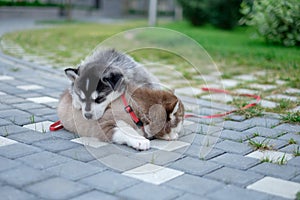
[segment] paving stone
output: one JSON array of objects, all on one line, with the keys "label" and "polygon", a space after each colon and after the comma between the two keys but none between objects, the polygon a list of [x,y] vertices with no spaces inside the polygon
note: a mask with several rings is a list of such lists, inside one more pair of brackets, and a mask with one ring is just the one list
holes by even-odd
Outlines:
[{"label": "paving stone", "polygon": [[268,195],[264,194],[264,193],[251,190],[246,190],[242,188],[234,186],[235,185],[229,185],[217,191],[212,193],[208,194],[208,197],[215,200],[231,200],[236,199],[251,200],[255,199],[256,200],[264,200],[268,199]]},{"label": "paving stone", "polygon": [[292,165],[295,166],[300,167],[300,156],[296,156],[298,157],[295,157],[288,161],[288,165]]},{"label": "paving stone", "polygon": [[300,144],[300,134],[295,134],[289,133],[287,134],[286,134],[278,138],[279,139],[284,140],[288,142],[292,139],[293,140],[297,143],[295,144]]},{"label": "paving stone", "polygon": [[0,148],[0,155],[8,158],[15,159],[24,156],[39,152],[41,151],[41,150],[35,147],[30,146],[25,144],[17,143],[9,145],[1,147]]},{"label": "paving stone", "polygon": [[151,148],[154,148],[167,151],[173,151],[177,149],[178,149],[189,146],[191,144],[189,143],[176,140],[178,141],[170,141],[162,140],[154,139],[156,140],[151,140]]},{"label": "paving stone", "polygon": [[228,102],[233,101],[233,97],[230,95],[226,94],[212,93],[214,94],[210,94],[201,96],[201,98],[210,100],[211,101],[219,101],[227,103]]},{"label": "paving stone", "polygon": [[298,106],[290,110],[292,112],[300,112],[300,106]]},{"label": "paving stone", "polygon": [[3,81],[14,80],[14,77],[5,75],[0,75],[0,81]]},{"label": "paving stone", "polygon": [[159,185],[165,182],[175,178],[184,174],[184,172],[156,165],[152,164],[145,164],[145,165],[126,171],[121,174],[137,179],[150,183],[157,185]]},{"label": "paving stone", "polygon": [[200,89],[192,87],[186,87],[184,88],[179,88],[175,89],[175,94],[183,95],[188,96],[196,96],[203,93],[204,92]]},{"label": "paving stone", "polygon": [[252,83],[254,84],[250,84],[249,87],[252,88],[264,91],[276,89],[275,88],[278,86],[266,84],[260,84]]},{"label": "paving stone", "polygon": [[292,144],[288,145],[278,150],[282,152],[283,152],[287,154],[294,154],[296,152],[300,152],[300,146],[296,144]]},{"label": "paving stone", "polygon": [[241,88],[234,90],[235,93],[242,94],[257,94],[258,92],[254,90],[247,89]]},{"label": "paving stone", "polygon": [[186,172],[185,173],[202,176],[203,175],[213,171],[217,169],[222,167],[222,165],[216,164],[208,161],[204,161],[199,159],[189,157],[185,157],[185,158],[179,160],[171,164],[169,167],[175,169],[182,171]]},{"label": "paving stone", "polygon": [[245,116],[232,114],[226,117],[229,117],[227,118],[233,121],[236,121],[241,122],[245,120],[247,118]]},{"label": "paving stone", "polygon": [[244,155],[252,151],[253,151],[252,148],[247,145],[247,144],[235,142],[227,140],[221,142],[216,144],[215,147],[224,151],[228,153],[234,153]]},{"label": "paving stone", "polygon": [[212,161],[222,165],[224,165],[228,167],[232,167],[238,169],[244,170],[254,166],[255,165],[259,164],[260,162],[259,160],[235,154],[226,153],[212,159],[210,160]]},{"label": "paving stone", "polygon": [[28,131],[28,129],[15,125],[8,125],[6,126],[1,126],[0,129],[0,135],[3,136],[7,136],[13,134],[24,132]]},{"label": "paving stone", "polygon": [[71,141],[76,143],[81,144],[85,146],[86,145],[91,147],[98,148],[106,145],[109,143],[99,141],[99,139],[91,137],[81,137],[73,139]]},{"label": "paving stone", "polygon": [[15,160],[8,159],[3,157],[0,157],[0,172],[7,170],[12,169],[20,165],[21,163]]},{"label": "paving stone", "polygon": [[17,141],[13,140],[0,136],[0,147],[1,147],[13,144],[17,143]]},{"label": "paving stone", "polygon": [[75,181],[86,177],[97,173],[105,170],[105,168],[98,167],[85,163],[78,161],[71,160],[73,161],[62,163],[63,164],[56,165],[47,169],[47,171],[58,176],[71,180]]},{"label": "paving stone", "polygon": [[300,175],[297,176],[291,179],[291,181],[295,182],[300,183]]},{"label": "paving stone", "polygon": [[56,114],[56,110],[54,110],[50,108],[39,108],[35,109],[31,109],[27,112],[29,112],[34,115],[37,116],[41,116],[41,117],[46,115],[55,114]]},{"label": "paving stone", "polygon": [[88,192],[84,194],[71,199],[72,200],[96,200],[100,198],[102,199],[100,200],[118,200],[119,198],[112,195],[107,194],[103,192],[94,190],[95,191]]},{"label": "paving stone", "polygon": [[59,164],[71,161],[71,159],[49,152],[45,151],[23,157],[18,159],[18,161],[20,161],[34,168],[39,169],[45,169],[54,166],[59,165]]},{"label": "paving stone", "polygon": [[278,129],[286,132],[293,133],[299,133],[300,131],[300,125],[294,125],[286,123],[282,124],[279,124],[281,125],[274,127],[274,129]]},{"label": "paving stone", "polygon": [[17,88],[28,91],[31,90],[37,90],[44,89],[44,87],[37,85],[31,84],[33,85],[21,85],[17,86]]},{"label": "paving stone", "polygon": [[23,127],[31,130],[36,131],[43,133],[49,132],[50,131],[49,128],[52,123],[54,122],[51,121],[42,121],[44,122],[40,122],[28,124],[23,126]]},{"label": "paving stone", "polygon": [[224,88],[236,87],[236,86],[241,82],[236,80],[230,79],[222,79],[221,81],[221,85],[222,84]]},{"label": "paving stone", "polygon": [[186,129],[191,131],[195,133],[208,134],[210,134],[221,131],[222,129],[222,127],[215,126],[202,124],[193,124],[185,127]]},{"label": "paving stone", "polygon": [[226,184],[231,184],[239,186],[244,187],[262,178],[262,175],[249,171],[244,171],[236,169],[225,167],[222,168],[217,170],[211,173],[204,176],[204,177],[214,179],[222,182]]},{"label": "paving stone", "polygon": [[71,140],[79,137],[78,135],[71,133],[63,129],[55,131],[52,135],[55,137],[64,139]]},{"label": "paving stone", "polygon": [[29,192],[33,193],[42,198],[49,199],[69,199],[89,190],[90,190],[90,188],[77,182],[74,182],[70,181],[57,177],[58,178],[54,178],[43,181],[29,186],[25,188]]},{"label": "paving stone", "polygon": [[300,174],[300,168],[295,167],[290,165],[281,165],[270,163],[264,162],[250,169],[249,170],[262,174],[266,176],[271,176],[283,179],[288,180],[299,174]]},{"label": "paving stone", "polygon": [[271,118],[259,117],[255,117],[244,121],[244,122],[249,124],[253,126],[257,126],[271,128],[278,125],[280,122],[280,120]]},{"label": "paving stone", "polygon": [[260,105],[265,108],[277,108],[275,107],[279,106],[279,104],[275,102],[266,100],[265,101],[264,99],[260,101],[259,104]]},{"label": "paving stone", "polygon": [[113,154],[109,155],[100,159],[101,162],[105,165],[115,170],[117,170],[123,172],[127,170],[135,168],[144,164],[145,162],[128,157],[120,154]]},{"label": "paving stone", "polygon": [[205,200],[209,200],[209,199],[203,196],[191,194],[189,193],[185,193],[185,194],[175,199],[178,200],[200,200],[198,199]]},{"label": "paving stone", "polygon": [[71,142],[71,141],[58,138],[50,138],[52,139],[38,141],[38,142],[33,143],[33,145],[41,148],[42,149],[47,150],[53,152],[57,152],[73,148],[80,146],[79,144]]},{"label": "paving stone", "polygon": [[[158,186],[147,183],[141,183],[136,185],[135,185],[120,192],[118,195],[127,199],[141,199],[145,200],[150,199],[148,200],[153,200],[153,196],[155,196],[155,199],[167,200],[168,199],[173,199],[177,197],[183,193],[179,191],[169,188],[162,186]],[[149,195],[149,194],[153,194],[154,195]]]},{"label": "paving stone", "polygon": [[245,74],[241,75],[235,76],[233,78],[246,81],[253,81],[257,79],[254,75],[250,74]]},{"label": "paving stone", "polygon": [[223,154],[224,152],[224,151],[219,149],[213,148],[212,147],[208,150],[206,149],[202,149],[201,146],[197,145],[191,145],[184,153],[189,156],[196,158],[205,159],[203,160],[208,160],[219,155]]},{"label": "paving stone", "polygon": [[[0,130],[2,129],[3,126],[9,125],[12,123],[10,121],[3,119],[0,118],[0,125],[1,129]],[[0,108],[1,110],[1,106]],[[2,132],[3,131],[1,131],[1,132]]]},{"label": "paving stone", "polygon": [[275,163],[281,162],[284,157],[284,163],[285,163],[289,160],[293,158],[293,155],[277,151],[266,150],[262,151],[261,150],[257,150],[245,156],[247,157],[254,158],[259,160],[263,160],[267,159]]},{"label": "paving stone", "polygon": [[52,134],[50,133],[46,134],[42,134],[34,131],[29,131],[27,132],[26,132],[10,135],[6,138],[14,139],[13,140],[24,143],[29,144],[31,144],[35,142],[47,139],[53,138]]},{"label": "paving stone", "polygon": [[35,169],[29,167],[23,166],[18,166],[18,167],[11,170],[5,171],[1,173],[0,174],[0,180],[1,180],[9,184],[19,188],[23,188],[22,187],[48,178],[51,177],[51,174]]},{"label": "paving stone", "polygon": [[101,158],[111,154],[118,153],[120,153],[120,150],[116,149],[117,148],[111,145],[107,145],[99,148],[85,147],[81,146],[63,151],[62,150],[59,154],[72,158],[72,159],[84,162],[88,162],[96,159],[97,158]]},{"label": "paving stone", "polygon": [[28,98],[25,100],[31,101],[35,103],[45,104],[47,103],[58,102],[58,100],[54,98],[45,96],[43,97],[36,97]]},{"label": "paving stone", "polygon": [[247,130],[243,132],[243,134],[250,133],[255,134],[259,134],[257,135],[265,137],[270,138],[277,138],[278,136],[283,134],[283,131],[282,130],[274,129],[263,127],[254,127],[252,128]]},{"label": "paving stone", "polygon": [[273,94],[275,95],[270,95],[266,97],[266,99],[270,99],[283,100],[281,99],[286,100],[293,101],[295,101],[293,102],[298,101],[297,97],[291,96],[280,94]]},{"label": "paving stone", "polygon": [[16,109],[12,109],[8,110],[4,110],[0,111],[0,117],[5,118],[12,116],[24,115],[28,115],[29,116],[30,114],[26,112]]},{"label": "paving stone", "polygon": [[1,186],[1,198],[5,199],[6,200],[30,200],[39,199],[33,195],[21,190],[17,189],[13,187],[5,185],[7,186]]},{"label": "paving stone", "polygon": [[[250,140],[256,143],[263,144],[264,144],[271,148],[272,149],[277,149],[282,148],[282,147],[287,145],[288,143],[288,142],[281,140],[267,138],[258,136],[259,137],[255,137]],[[249,141],[244,142],[247,143],[249,145],[250,145]]]},{"label": "paving stone", "polygon": [[296,198],[296,194],[300,191],[300,184],[294,182],[282,180],[277,178],[269,177],[264,177],[264,178],[246,187],[249,189],[263,192],[274,195],[277,195],[285,198],[294,199]]},{"label": "paving stone", "polygon": [[243,131],[250,128],[254,126],[255,125],[252,125],[246,122],[247,121],[242,122],[230,121],[226,121],[223,123],[219,123],[218,125],[226,129],[238,131]]},{"label": "paving stone", "polygon": [[178,177],[164,184],[172,188],[197,195],[204,195],[213,192],[222,187],[225,185],[221,183],[216,181],[196,176],[185,174],[183,175]]},{"label": "paving stone", "polygon": [[294,88],[289,88],[285,90],[285,93],[291,94],[295,93],[300,94],[300,89]]},{"label": "paving stone", "polygon": [[19,109],[22,110],[26,110],[24,111],[28,110],[41,108],[45,108],[45,106],[39,104],[33,103],[22,103],[18,104],[15,104],[13,105],[14,107]]},{"label": "paving stone", "polygon": [[79,182],[84,183],[89,185],[92,187],[102,191],[114,194],[124,189],[134,185],[140,182],[135,179],[113,172],[109,171],[105,171],[103,172],[83,179]]},{"label": "paving stone", "polygon": [[[249,138],[252,138],[254,134],[255,133],[249,132],[241,132],[230,130],[223,130],[220,137],[224,139],[234,140],[235,141],[239,142],[244,141]],[[250,130],[249,128],[247,131]]]},{"label": "paving stone", "polygon": [[144,152],[137,153],[130,155],[130,159],[131,158],[141,161],[158,165],[165,165],[174,161],[181,158],[183,155],[180,153],[167,151],[161,150],[156,150],[152,152],[148,152],[144,153]]}]

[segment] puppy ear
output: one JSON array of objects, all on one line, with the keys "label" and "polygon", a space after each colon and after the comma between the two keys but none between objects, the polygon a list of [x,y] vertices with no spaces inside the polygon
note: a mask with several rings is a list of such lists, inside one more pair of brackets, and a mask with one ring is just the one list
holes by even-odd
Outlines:
[{"label": "puppy ear", "polygon": [[70,68],[68,68],[64,70],[67,77],[73,82],[75,81],[75,80],[78,76],[78,69]]},{"label": "puppy ear", "polygon": [[123,74],[122,73],[118,71],[113,71],[115,72],[111,72],[103,76],[102,81],[106,84],[110,86],[114,91],[118,90],[122,84],[123,84],[125,79],[124,78]]}]

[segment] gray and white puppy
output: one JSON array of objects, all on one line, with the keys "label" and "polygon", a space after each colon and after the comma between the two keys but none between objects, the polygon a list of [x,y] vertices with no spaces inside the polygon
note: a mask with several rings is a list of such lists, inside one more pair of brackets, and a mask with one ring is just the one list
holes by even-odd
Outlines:
[{"label": "gray and white puppy", "polygon": [[121,96],[125,89],[124,80],[132,82],[138,86],[152,88],[159,88],[159,81],[140,64],[135,61],[129,56],[112,49],[107,49],[105,50],[97,50],[80,63],[79,68],[69,68],[65,70],[66,75],[72,82],[70,89],[70,93],[72,97],[72,104],[75,109],[82,110],[82,114],[85,119],[99,120],[102,116],[109,103]]}]

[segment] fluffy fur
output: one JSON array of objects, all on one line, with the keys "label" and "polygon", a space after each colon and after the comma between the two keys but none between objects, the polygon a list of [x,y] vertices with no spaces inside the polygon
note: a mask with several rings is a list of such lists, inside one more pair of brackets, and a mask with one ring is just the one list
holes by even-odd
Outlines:
[{"label": "fluffy fur", "polygon": [[[69,68],[65,70],[66,75],[72,82],[70,90],[70,95],[71,93],[73,107],[78,110],[82,110],[82,114],[85,119],[89,119],[96,120],[101,118],[108,104],[119,97],[124,89],[124,85],[123,83],[124,79],[134,82],[138,86],[153,88],[158,88],[159,81],[146,70],[143,66],[136,62],[129,56],[111,49],[108,50],[98,50],[94,52],[84,60],[81,63],[77,68]],[[123,79],[120,78],[122,75]]]},{"label": "fluffy fur", "polygon": [[72,96],[69,90],[66,90],[61,97],[58,107],[58,116],[65,128],[70,131],[78,134],[81,136],[97,137],[102,141],[118,143],[119,144],[125,144],[139,150],[146,150],[150,148],[150,138],[159,138],[167,140],[173,140],[177,139],[183,122],[184,110],[182,102],[172,93],[168,91],[156,90],[144,87],[140,87],[130,84],[125,84],[125,97],[139,119],[143,122],[144,126],[143,128],[138,128],[129,115],[124,109],[124,105],[120,96],[109,104],[101,118],[97,120],[85,120],[79,110],[72,107]]}]

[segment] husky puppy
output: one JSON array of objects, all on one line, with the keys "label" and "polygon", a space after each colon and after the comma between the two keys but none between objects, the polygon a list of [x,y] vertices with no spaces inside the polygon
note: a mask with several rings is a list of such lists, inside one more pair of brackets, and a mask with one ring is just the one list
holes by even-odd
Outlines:
[{"label": "husky puppy", "polygon": [[105,110],[109,103],[120,96],[122,92],[112,89],[109,85],[109,81],[116,80],[120,80],[118,83],[121,87],[117,87],[120,89],[122,88],[123,83],[119,76],[119,72],[126,77],[129,81],[133,82],[137,85],[141,85],[144,87],[157,88],[159,81],[152,75],[140,64],[136,62],[129,56],[111,49],[104,50],[96,50],[89,56],[79,64],[78,68],[69,68],[65,70],[66,75],[72,82],[70,89],[70,93],[72,97],[72,103],[74,108],[82,111],[82,114],[85,119],[89,119],[96,120],[102,117]]},{"label": "husky puppy", "polygon": [[[124,80],[122,81],[116,79],[107,81],[112,83],[111,87],[122,94],[111,102],[106,109],[102,117],[97,120],[85,120],[79,110],[73,109],[72,102],[72,96],[69,90],[66,90],[62,95],[58,107],[58,116],[65,129],[83,136],[96,137],[102,141],[111,142],[119,144],[125,144],[138,150],[146,150],[150,148],[150,143],[149,139],[154,138],[158,138],[168,140],[173,140],[177,139],[183,122],[184,112],[184,108],[182,103],[172,92],[160,90],[157,90],[145,87],[138,87],[132,84],[127,84],[120,73],[117,77]],[[143,126],[141,127],[137,126],[129,113],[124,108],[129,105]],[[124,82],[125,87],[115,84],[117,82]],[[128,103],[126,106],[123,98],[125,98]]]}]

